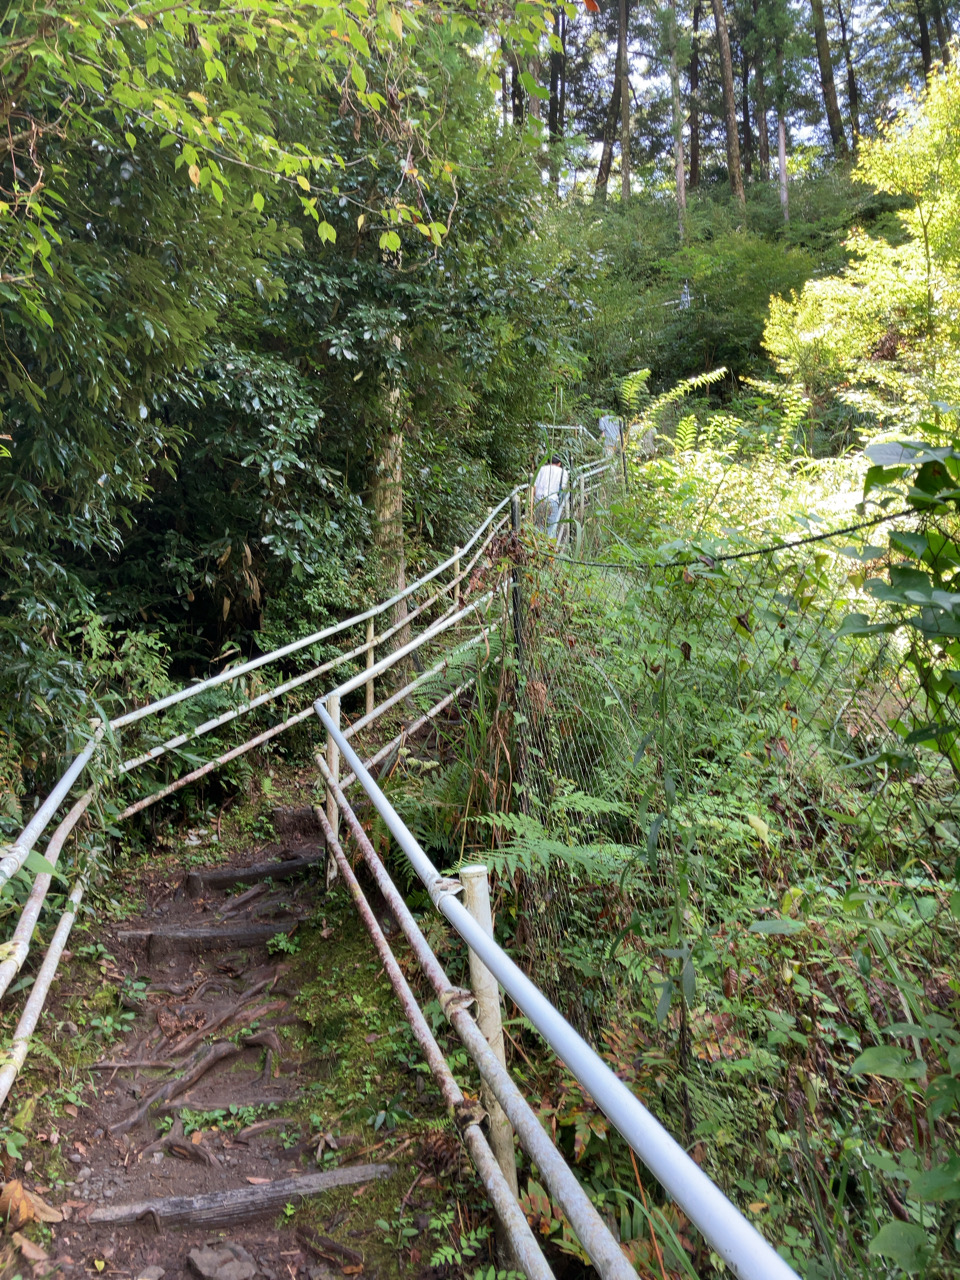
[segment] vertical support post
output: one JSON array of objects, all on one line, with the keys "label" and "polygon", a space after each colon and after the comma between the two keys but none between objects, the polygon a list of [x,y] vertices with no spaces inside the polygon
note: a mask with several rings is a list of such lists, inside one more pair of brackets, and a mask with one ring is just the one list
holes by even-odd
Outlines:
[{"label": "vertical support post", "polygon": [[[499,988],[495,978],[471,950],[469,956],[471,988],[478,1004],[477,1022],[482,1033],[501,1064],[506,1066]],[[486,1084],[481,1083],[482,1104],[489,1117],[490,1146],[514,1196],[519,1194],[513,1131],[508,1119]],[[483,865],[463,867],[460,876],[464,891],[464,905],[488,936],[493,937],[487,866]]]},{"label": "vertical support post", "polygon": [[579,477],[579,503],[580,513],[579,515],[580,523],[583,524],[585,520],[586,504],[586,489],[585,478],[582,471]]},{"label": "vertical support post", "polygon": [[620,448],[623,476],[624,490],[625,495],[629,492],[629,487],[626,452],[626,440],[622,417],[619,421]]},{"label": "vertical support post", "polygon": [[[326,761],[328,770],[335,781],[339,782],[340,774],[340,749],[328,731],[326,746]],[[329,785],[327,789],[326,808],[328,822],[336,837],[339,831],[339,813],[337,801]],[[325,702],[326,709],[336,728],[340,730],[340,694],[330,693]],[[332,851],[328,848],[326,867],[326,882],[328,888],[336,879],[338,874],[336,861]]]},{"label": "vertical support post", "polygon": [[[455,611],[459,612],[461,605],[461,582],[459,582],[461,561],[460,558],[460,547],[455,545],[454,550],[453,577],[454,577],[453,600]],[[456,624],[459,630],[460,623]]]},{"label": "vertical support post", "polygon": [[[366,666],[369,670],[374,664],[374,618],[369,618],[366,624]],[[374,710],[374,680],[371,676],[367,681],[365,687],[365,712],[368,716]]]},{"label": "vertical support post", "polygon": [[[518,666],[522,665],[523,655],[523,638],[522,595],[519,571],[515,563],[511,572],[512,592],[512,618],[515,644],[518,662]],[[511,520],[513,533],[516,538],[519,534],[521,525],[521,516],[519,499],[515,496],[511,501]]]}]

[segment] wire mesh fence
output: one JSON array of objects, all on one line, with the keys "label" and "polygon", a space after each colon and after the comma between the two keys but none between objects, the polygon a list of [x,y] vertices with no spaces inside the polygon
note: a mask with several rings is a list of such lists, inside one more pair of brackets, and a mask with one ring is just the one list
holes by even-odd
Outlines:
[{"label": "wire mesh fence", "polygon": [[[953,872],[957,778],[932,698],[918,674],[916,633],[863,587],[890,567],[891,549],[873,541],[876,522],[832,535],[715,558],[694,554],[673,565],[650,564],[621,547],[618,559],[582,561],[537,538],[519,551],[512,602],[518,722],[511,765],[511,804],[501,804],[497,857],[506,871],[518,868],[557,880],[541,905],[538,944],[553,931],[557,997],[583,1002],[591,985],[564,972],[565,937],[572,942],[580,979],[591,977],[583,956],[583,931],[568,926],[580,886],[616,888],[619,916],[654,882],[671,826],[740,876],[757,869],[766,882],[789,885],[807,868],[833,860],[853,875],[860,859],[902,868],[906,845],[915,874],[935,878]],[[599,985],[610,985],[599,956],[594,958]]]},{"label": "wire mesh fence", "polygon": [[[857,1276],[888,1217],[944,1231],[941,1209],[903,1209],[901,1194],[910,1169],[957,1156],[957,1134],[943,1119],[953,1103],[927,1103],[903,1081],[930,1081],[930,1098],[960,1096],[955,1045],[960,845],[957,721],[949,695],[951,623],[917,582],[910,609],[889,582],[912,582],[903,563],[918,545],[956,547],[955,532],[903,513],[765,546],[688,547],[666,564],[600,526],[564,545],[532,528],[507,548],[499,646],[467,725],[458,795],[469,818],[454,828],[465,857],[480,854],[498,872],[500,927],[532,977],[733,1195],[746,1193],[799,1267],[821,1250],[836,1259],[822,1275]],[[579,1152],[592,1151],[590,1103],[566,1082],[550,1103],[549,1123],[569,1127]]]}]

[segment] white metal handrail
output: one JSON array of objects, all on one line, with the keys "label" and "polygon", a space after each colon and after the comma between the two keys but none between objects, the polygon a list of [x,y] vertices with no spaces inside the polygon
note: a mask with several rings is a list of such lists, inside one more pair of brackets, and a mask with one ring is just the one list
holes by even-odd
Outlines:
[{"label": "white metal handrail", "polygon": [[798,1280],[795,1272],[711,1180],[498,945],[483,931],[458,899],[459,883],[441,875],[394,809],[328,713],[321,700],[314,705],[320,719],[424,885],[434,905],[475,952],[644,1163],[740,1280]]}]

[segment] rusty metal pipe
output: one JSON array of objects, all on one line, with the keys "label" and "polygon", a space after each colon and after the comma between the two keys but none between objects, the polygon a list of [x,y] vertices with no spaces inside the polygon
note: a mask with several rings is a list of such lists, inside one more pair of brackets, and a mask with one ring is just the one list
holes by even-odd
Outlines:
[{"label": "rusty metal pipe", "polygon": [[317,806],[315,810],[328,844],[364,924],[370,934],[388,977],[425,1059],[439,1085],[445,1102],[480,1175],[497,1217],[506,1233],[516,1263],[529,1280],[553,1280],[553,1274],[542,1253],[527,1221],[505,1180],[479,1124],[464,1110],[465,1099],[390,947],[322,808]]},{"label": "rusty metal pipe", "polygon": [[377,883],[439,999],[444,1012],[513,1125],[522,1146],[537,1167],[545,1183],[565,1213],[580,1242],[604,1280],[636,1280],[636,1274],[604,1222],[505,1068],[499,1063],[466,1007],[473,999],[471,992],[454,988],[372,846],[369,839],[338,785],[333,781],[320,755],[316,760]]}]

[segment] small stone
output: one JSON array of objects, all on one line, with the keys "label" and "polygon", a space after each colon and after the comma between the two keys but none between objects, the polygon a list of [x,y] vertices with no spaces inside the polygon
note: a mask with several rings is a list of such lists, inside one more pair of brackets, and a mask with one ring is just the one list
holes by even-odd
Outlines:
[{"label": "small stone", "polygon": [[92,1173],[92,1169],[90,1167],[84,1166],[79,1171],[77,1179],[80,1183],[87,1181],[90,1177]]},{"label": "small stone", "polygon": [[252,1280],[256,1274],[257,1268],[251,1257],[240,1245],[225,1245],[217,1248],[192,1249],[188,1255],[188,1261],[194,1272],[204,1280]]},{"label": "small stone", "polygon": [[94,1130],[93,1137],[95,1139],[101,1139],[104,1135],[104,1131],[101,1127]]},{"label": "small stone", "polygon": [[162,1280],[166,1273],[163,1267],[157,1266],[149,1266],[140,1270],[135,1280]]},{"label": "small stone", "polygon": [[73,1152],[68,1155],[68,1161],[74,1164],[78,1165],[82,1164],[83,1157],[79,1153]]}]

